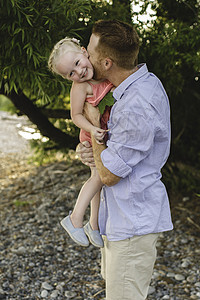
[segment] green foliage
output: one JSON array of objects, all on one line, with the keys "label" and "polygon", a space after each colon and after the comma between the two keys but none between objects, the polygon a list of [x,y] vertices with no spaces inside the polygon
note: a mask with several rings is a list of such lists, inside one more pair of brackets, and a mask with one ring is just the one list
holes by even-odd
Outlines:
[{"label": "green foliage", "polygon": [[15,107],[11,101],[6,96],[2,95],[0,95],[0,111],[7,111],[13,113],[17,112],[16,111]]},{"label": "green foliage", "polygon": [[170,160],[163,169],[162,174],[163,172],[163,181],[167,187],[168,190],[170,194],[180,193],[187,195],[194,195],[199,192],[199,188],[200,178],[199,170],[194,167],[190,165],[185,164],[181,162],[174,162]]},{"label": "green foliage", "polygon": [[[177,193],[194,194],[199,192],[200,176],[199,178],[200,158],[200,137],[198,133],[200,129],[200,37],[200,9],[199,2],[195,0],[182,0],[178,1],[170,0],[156,0],[158,1],[144,0],[140,14],[144,14],[150,5],[154,10],[157,17],[147,23],[145,27],[141,21],[137,24],[139,34],[141,38],[141,48],[139,58],[139,62],[146,62],[149,70],[153,72],[160,78],[164,85],[169,96],[171,109],[172,131],[172,143],[170,159],[163,169],[163,179],[170,193]],[[138,4],[140,1],[132,1]]]},{"label": "green foliage", "polygon": [[19,208],[32,205],[33,203],[33,201],[27,200],[29,201],[18,200],[14,200],[14,202],[13,202],[15,206]]},{"label": "green foliage", "polygon": [[105,110],[106,106],[110,106],[109,107],[113,105],[114,104],[114,100],[112,92],[109,92],[100,102],[98,105],[98,109],[99,107],[100,114],[103,114],[104,110]]},{"label": "green foliage", "polygon": [[[26,0],[2,0],[0,4],[0,26],[1,34],[0,57],[0,87],[4,94],[14,91],[20,95],[24,94],[28,99],[32,100],[37,107],[52,109],[70,109],[69,98],[70,82],[52,74],[47,67],[48,58],[54,44],[65,36],[80,38],[86,47],[91,31],[91,27],[95,20],[102,18],[116,18],[131,19],[130,10],[130,2],[114,0],[112,5],[105,0],[101,1],[79,0],[74,1],[70,0],[46,0],[42,1]],[[78,135],[78,129],[69,121],[50,119],[51,122],[62,131],[66,132],[70,135]],[[41,147],[41,151],[45,152],[45,149],[57,149],[59,146],[50,140],[45,143],[39,141],[39,145],[34,147]],[[29,110],[28,111],[30,119],[35,121],[35,115],[33,119]],[[37,126],[42,129],[41,121]],[[45,126],[45,133],[49,129]]]},{"label": "green foliage", "polygon": [[38,140],[33,140],[30,142],[31,148],[35,151],[32,155],[29,160],[29,163],[33,163],[38,166],[51,163],[62,160],[62,159],[69,160],[69,162],[72,158],[74,159],[76,155],[74,150],[71,150],[67,148],[59,148],[59,150],[51,140],[44,142],[40,139]]},{"label": "green foliage", "polygon": [[53,46],[57,41],[67,35],[74,36],[78,36],[78,30],[74,30],[79,22],[80,15],[87,15],[91,7],[89,1],[81,0],[74,1],[68,0],[46,0],[42,1],[14,0],[2,0],[0,4],[0,26],[1,34],[0,57],[0,67],[1,71],[0,78],[0,85],[4,84],[6,91],[9,92],[13,89],[17,92],[20,90],[25,91],[28,96],[32,99],[41,99],[42,103],[50,102],[54,98],[55,100],[60,93],[67,94],[67,87],[69,83],[50,74],[47,68],[47,63],[48,57]]},{"label": "green foliage", "polygon": [[81,34],[80,39],[83,45],[83,46],[87,47],[91,33],[92,27],[95,22],[96,21],[100,19],[118,19],[125,22],[132,23],[131,19],[132,15],[131,10],[131,1],[123,0],[115,0],[111,1],[103,0],[100,1],[96,0],[91,0],[90,2],[91,6],[91,10],[90,11],[85,17],[83,16],[79,19],[81,23],[81,29],[79,28],[80,36]]},{"label": "green foliage", "polygon": [[[144,27],[142,23],[138,24],[139,33],[141,37],[141,48],[139,58],[139,62],[147,62],[149,70],[153,72],[160,78],[164,85],[169,96],[171,108],[172,130],[172,144],[171,155],[173,160],[180,160],[200,166],[200,149],[199,151],[200,137],[198,133],[200,129],[200,121],[199,117],[200,111],[200,15],[200,7],[197,0],[188,1],[158,0],[151,5],[155,10],[157,18],[150,23],[148,27]],[[144,12],[153,1],[147,0],[144,3],[142,12]]]},{"label": "green foliage", "polygon": [[[119,19],[131,23],[131,14],[130,3],[141,4],[141,1],[114,0],[109,2],[105,0],[100,1],[92,0],[46,0],[42,1],[26,0],[1,0],[0,5],[0,29],[1,33],[0,56],[0,88],[3,84],[7,92],[12,90],[19,92],[20,90],[39,107],[44,105],[52,109],[70,109],[69,98],[70,83],[58,76],[53,75],[48,71],[47,63],[50,52],[54,44],[63,37],[68,36],[79,38],[84,46],[87,46],[92,26],[97,19]],[[200,167],[200,137],[198,133],[200,129],[200,47],[200,11],[199,0],[182,0],[178,1],[170,0],[144,0],[140,13],[144,14],[150,4],[155,11],[156,18],[145,26],[141,21],[136,25],[141,39],[141,48],[138,62],[146,62],[150,71],[154,72],[162,80],[170,99],[172,118],[172,140],[171,161],[182,161]],[[78,135],[78,129],[72,126],[72,123],[61,120],[50,119],[52,123],[63,131],[73,134]],[[56,152],[55,143],[49,140],[46,144],[38,142],[38,158],[43,156],[46,148],[51,149]],[[182,171],[178,175],[183,174],[189,180],[186,172]],[[178,186],[182,187],[187,183],[179,182]],[[134,17],[138,14],[134,12]],[[63,153],[67,151],[63,148]],[[177,178],[173,181],[177,183]],[[166,178],[170,179],[170,175]]]},{"label": "green foliage", "polygon": [[[168,20],[167,24],[165,19],[159,19],[155,20],[154,26],[150,31],[145,32],[142,45],[142,50],[140,55],[140,59],[145,57],[148,64],[151,70],[155,71],[164,83],[167,90],[170,95],[174,96],[182,92],[189,79],[195,83],[195,76],[198,76],[200,68],[200,55],[199,51],[200,39],[199,33],[200,26],[195,25],[191,28],[186,24],[180,21]],[[189,78],[192,74],[193,78]]]},{"label": "green foliage", "polygon": [[[0,67],[1,71],[0,78],[0,86],[4,84],[5,89],[8,93],[13,89],[17,92],[21,90],[30,98],[38,101],[42,104],[57,101],[58,95],[66,95],[69,93],[70,83],[58,76],[52,75],[47,68],[47,63],[50,52],[54,44],[59,40],[66,36],[82,38],[85,44],[88,42],[91,26],[96,19],[103,18],[122,17],[125,7],[120,1],[115,1],[117,5],[113,8],[107,1],[100,1],[78,0],[74,1],[70,0],[46,0],[42,1],[26,0],[2,0],[0,4],[0,28],[1,34],[0,57]],[[127,18],[127,13],[123,16]],[[119,10],[123,7],[124,10]]]}]

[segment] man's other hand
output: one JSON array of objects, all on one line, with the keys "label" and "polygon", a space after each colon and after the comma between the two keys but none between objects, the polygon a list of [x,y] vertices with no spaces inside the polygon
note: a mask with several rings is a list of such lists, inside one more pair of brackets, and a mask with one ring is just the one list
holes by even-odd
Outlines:
[{"label": "man's other hand", "polygon": [[92,147],[88,141],[84,141],[84,142],[78,144],[76,150],[76,152],[83,164],[84,164],[90,167],[95,167],[95,164],[94,160]]}]

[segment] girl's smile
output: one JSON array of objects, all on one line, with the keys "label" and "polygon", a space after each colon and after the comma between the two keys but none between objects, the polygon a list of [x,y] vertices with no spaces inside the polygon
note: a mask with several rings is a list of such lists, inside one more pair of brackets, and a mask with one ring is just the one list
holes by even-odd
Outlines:
[{"label": "girl's smile", "polygon": [[77,82],[82,82],[87,81],[92,79],[93,75],[93,68],[88,58],[88,53],[83,47],[82,52],[77,52],[71,51],[66,53],[61,56],[63,57],[59,59],[56,65],[56,68],[59,74],[60,74],[65,78],[72,81]]}]

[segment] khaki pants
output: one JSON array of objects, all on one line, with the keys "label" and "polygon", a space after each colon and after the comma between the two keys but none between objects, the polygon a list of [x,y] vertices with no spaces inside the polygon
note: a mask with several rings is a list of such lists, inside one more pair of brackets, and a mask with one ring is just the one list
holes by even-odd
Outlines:
[{"label": "khaki pants", "polygon": [[147,296],[149,286],[157,253],[156,248],[156,244],[159,234],[147,234],[149,235],[137,236],[121,241],[108,241],[104,235],[104,248],[102,248],[102,253],[101,272],[102,276],[106,281],[106,300],[145,300]]}]

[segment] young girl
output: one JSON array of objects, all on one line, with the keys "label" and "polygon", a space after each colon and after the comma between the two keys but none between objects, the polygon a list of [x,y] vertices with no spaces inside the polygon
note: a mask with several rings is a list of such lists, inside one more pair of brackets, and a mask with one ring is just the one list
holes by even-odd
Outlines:
[{"label": "young girl", "polygon": [[[66,37],[57,43],[54,47],[50,55],[48,63],[50,70],[73,82],[70,94],[71,110],[71,117],[75,125],[81,128],[80,135],[80,141],[82,142],[86,140],[91,143],[91,138],[90,133],[94,133],[93,134],[98,143],[102,143],[106,133],[106,126],[109,116],[108,111],[103,117],[101,121],[101,127],[103,124],[103,129],[93,126],[83,115],[83,109],[85,101],[87,101],[95,107],[114,86],[107,80],[103,81],[96,81],[92,80],[94,72],[91,64],[88,58],[88,54],[85,48],[80,47],[78,39]],[[91,168],[91,176],[83,186],[80,192],[73,211],[61,221],[61,224],[73,240],[80,245],[85,246],[89,246],[89,241],[97,247],[103,247],[103,241],[98,229],[98,215],[100,192],[102,184],[96,168]],[[83,216],[91,200],[91,212],[90,221],[83,227]]]}]

